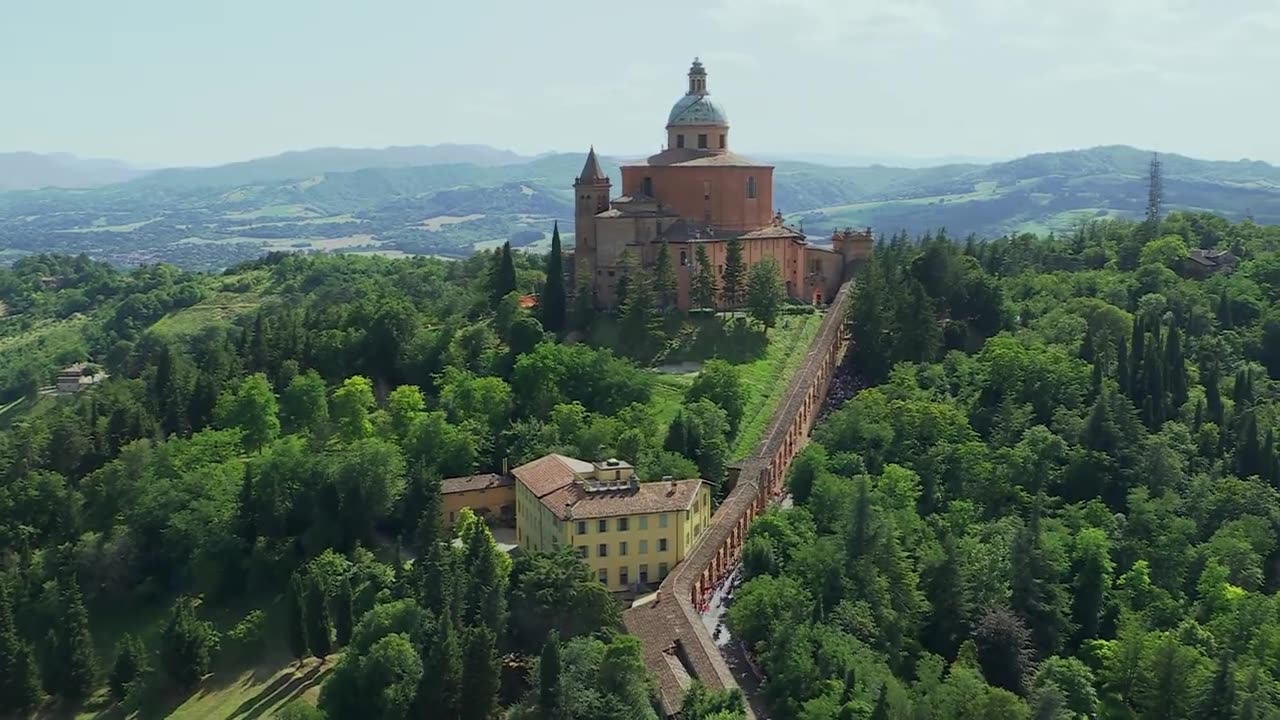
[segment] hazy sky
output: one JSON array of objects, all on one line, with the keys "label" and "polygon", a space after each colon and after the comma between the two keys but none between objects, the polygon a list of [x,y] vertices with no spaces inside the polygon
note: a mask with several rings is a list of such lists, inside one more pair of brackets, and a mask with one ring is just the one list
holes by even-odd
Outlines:
[{"label": "hazy sky", "polygon": [[734,148],[750,153],[831,153],[870,156],[1014,156],[1032,152],[1121,143],[1208,158],[1280,160],[1280,1],[1264,0],[648,0],[638,2],[551,0],[0,0],[0,150],[64,151],[155,164],[211,164],[321,145],[364,146],[478,142],[529,152],[585,149],[590,142],[607,155],[657,151],[667,112],[685,88],[685,73],[694,54],[707,64],[711,94],[729,110]]}]

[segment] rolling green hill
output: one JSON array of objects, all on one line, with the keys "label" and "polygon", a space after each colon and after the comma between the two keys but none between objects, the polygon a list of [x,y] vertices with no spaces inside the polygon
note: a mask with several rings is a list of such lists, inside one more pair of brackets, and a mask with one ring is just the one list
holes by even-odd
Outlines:
[{"label": "rolling green hill", "polygon": [[[48,189],[0,193],[0,258],[42,251],[83,252],[120,264],[166,261],[193,268],[218,268],[274,250],[461,256],[506,241],[539,249],[556,220],[568,229],[573,220],[571,183],[584,162],[581,154],[553,154],[531,159],[481,145],[375,150],[321,149],[213,168],[161,170],[128,182],[84,190]],[[1034,155],[990,165],[956,164],[928,168],[840,167],[781,161],[775,172],[775,203],[809,234],[819,236],[844,225],[916,233],[945,226],[953,236],[1071,229],[1092,218],[1139,215],[1145,207],[1149,152],[1121,146]],[[1168,208],[1211,209],[1235,220],[1251,216],[1262,222],[1280,222],[1280,169],[1261,162],[1215,162],[1165,154],[1165,197]],[[604,163],[620,191],[616,161]]]}]

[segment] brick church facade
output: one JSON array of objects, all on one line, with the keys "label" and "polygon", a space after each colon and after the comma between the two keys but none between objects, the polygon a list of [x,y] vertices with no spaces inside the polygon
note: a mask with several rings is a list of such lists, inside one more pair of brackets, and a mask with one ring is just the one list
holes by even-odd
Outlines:
[{"label": "brick church facade", "polygon": [[622,166],[622,195],[612,197],[612,182],[603,171],[592,147],[580,176],[575,181],[575,216],[574,271],[591,273],[591,284],[598,303],[609,307],[615,303],[618,281],[629,264],[653,268],[661,245],[666,242],[677,283],[677,304],[682,310],[690,307],[690,287],[695,274],[699,246],[705,249],[719,288],[730,238],[739,238],[747,267],[768,257],[777,263],[789,298],[813,304],[829,304],[841,284],[872,249],[872,231],[836,231],[829,247],[811,244],[802,232],[785,224],[773,205],[773,168],[730,151],[728,118],[721,106],[710,99],[705,68],[696,58],[688,74],[688,92],[675,103],[668,117],[666,149],[640,163]]}]

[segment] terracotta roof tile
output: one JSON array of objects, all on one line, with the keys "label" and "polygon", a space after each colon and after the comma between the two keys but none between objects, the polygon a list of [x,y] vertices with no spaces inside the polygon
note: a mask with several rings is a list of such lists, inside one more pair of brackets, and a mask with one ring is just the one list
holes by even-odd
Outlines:
[{"label": "terracotta roof tile", "polygon": [[773,167],[730,152],[719,152],[686,148],[671,148],[649,157],[639,166],[667,166],[671,165],[694,166],[729,166],[752,167]]},{"label": "terracotta roof tile", "polygon": [[467,476],[443,479],[441,490],[442,494],[448,494],[488,489],[492,488],[510,486],[514,484],[514,479],[510,477],[492,473]]},{"label": "terracotta roof tile", "polygon": [[589,519],[688,510],[696,498],[703,481],[699,479],[643,483],[625,489],[590,492],[580,483],[568,484],[541,498],[544,505],[560,520],[575,519]]},{"label": "terracotta roof tile", "polygon": [[550,454],[513,469],[511,474],[521,482],[537,497],[541,498],[573,482],[577,474],[584,474],[592,472],[593,468],[591,464],[580,460],[557,454]]}]

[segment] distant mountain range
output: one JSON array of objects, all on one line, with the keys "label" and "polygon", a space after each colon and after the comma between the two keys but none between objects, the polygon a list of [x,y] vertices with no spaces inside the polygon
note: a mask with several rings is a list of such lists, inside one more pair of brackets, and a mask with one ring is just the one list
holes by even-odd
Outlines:
[{"label": "distant mountain range", "polygon": [[126,181],[143,175],[147,171],[118,160],[82,158],[66,153],[42,154],[27,152],[0,153],[0,192],[44,187],[87,188]]},{"label": "distant mountain range", "polygon": [[[64,168],[60,177],[51,169],[22,177],[87,189],[41,189],[0,192],[0,257],[50,250],[87,253],[125,264],[164,260],[191,267],[216,268],[272,250],[462,255],[509,240],[516,246],[543,249],[554,221],[569,232],[573,219],[571,183],[583,164],[582,154],[548,154],[533,158],[486,146],[444,145],[365,150],[332,148],[296,152],[211,168],[175,168],[147,172],[118,163],[35,156],[0,155],[0,181],[15,185],[12,168]],[[1149,152],[1122,145],[1037,155],[996,163],[954,163],[930,167],[834,166],[810,162],[776,160],[774,202],[810,235],[828,235],[833,228],[849,226],[918,233],[945,226],[954,237],[971,233],[988,236],[1014,231],[1066,231],[1094,217],[1138,217],[1145,207]],[[1166,206],[1209,210],[1235,219],[1251,216],[1261,222],[1280,223],[1280,169],[1262,162],[1216,162],[1163,153]],[[605,157],[603,164],[620,192],[617,163]]]}]

